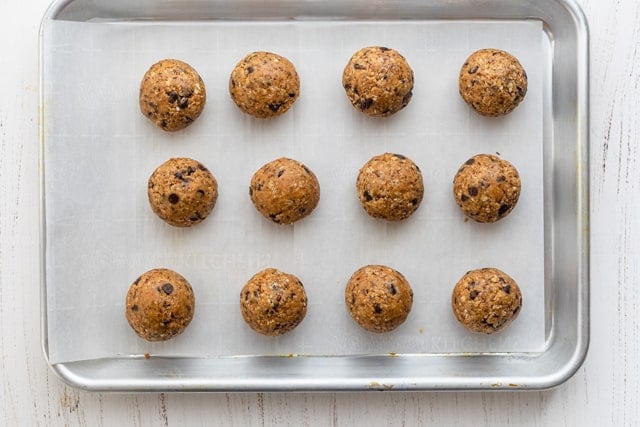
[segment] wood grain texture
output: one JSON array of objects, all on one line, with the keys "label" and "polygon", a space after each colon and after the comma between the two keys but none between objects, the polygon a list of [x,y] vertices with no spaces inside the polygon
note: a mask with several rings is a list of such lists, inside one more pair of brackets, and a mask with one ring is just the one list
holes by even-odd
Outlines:
[{"label": "wood grain texture", "polygon": [[173,425],[271,426],[275,425],[394,426],[439,425],[632,426],[640,424],[640,315],[637,286],[640,281],[640,168],[638,162],[640,111],[640,3],[635,0],[582,0],[589,21],[591,34],[592,287],[591,344],[586,363],[572,379],[559,388],[544,392],[508,393],[428,393],[260,394],[167,394],[121,395],[84,393],[65,386],[47,368],[40,345],[38,248],[38,155],[37,29],[49,0],[22,2],[0,0],[0,41],[3,53],[0,75],[0,271],[0,425],[160,426]]}]

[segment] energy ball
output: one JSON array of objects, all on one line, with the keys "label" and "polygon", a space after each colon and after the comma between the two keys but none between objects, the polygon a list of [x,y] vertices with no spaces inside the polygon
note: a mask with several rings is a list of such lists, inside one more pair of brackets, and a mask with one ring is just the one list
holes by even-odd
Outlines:
[{"label": "energy ball", "polygon": [[418,208],[423,198],[424,190],[422,174],[417,165],[410,159],[400,154],[385,153],[374,157],[367,161],[360,170],[356,184],[357,191],[361,205],[370,216],[393,221],[403,220],[412,215]]},{"label": "energy ball", "polygon": [[468,329],[475,332],[490,334],[497,332],[506,328],[518,315],[522,305],[522,296],[521,291],[516,282],[507,274],[496,268],[483,268],[478,270],[469,271],[460,279],[454,288],[451,301],[453,312],[458,321]]},{"label": "energy ball", "polygon": [[320,186],[315,174],[306,166],[300,162],[287,158],[279,158],[264,165],[256,171],[251,180],[249,194],[256,209],[265,217],[278,224],[288,224],[293,223],[311,214],[319,202],[320,194]]},{"label": "energy ball", "polygon": [[126,297],[126,317],[130,325],[139,336],[148,341],[162,341],[170,339],[182,333],[193,319],[195,305],[195,298],[192,288],[186,279],[176,272],[168,269],[154,269],[144,273],[131,284]]},{"label": "energy ball", "polygon": [[199,117],[204,108],[206,100],[205,86],[199,74],[187,63],[174,59],[164,59],[151,66],[144,76],[140,85],[139,98],[139,103],[142,114],[148,118],[157,126],[163,130],[172,132],[184,129]]},{"label": "energy ball", "polygon": [[527,90],[527,74],[517,59],[507,52],[496,49],[483,49],[475,52],[467,58],[461,69],[459,76],[459,92],[465,102],[475,109],[478,113],[484,116],[501,116],[509,113],[514,110],[525,97]]},{"label": "energy ball", "polygon": [[260,51],[252,53],[243,58],[234,68],[229,79],[229,91],[232,99],[239,108],[245,113],[258,118],[269,118],[281,115],[288,111],[299,96],[300,86],[299,77],[293,64],[287,59],[274,53]]},{"label": "energy ball", "polygon": [[171,158],[161,165],[153,172],[148,181],[148,197],[150,205],[154,213],[170,225],[178,227],[191,227],[203,221],[214,208],[218,195],[218,188],[216,179],[202,163],[189,158]]},{"label": "energy ball", "polygon": [[242,316],[249,327],[255,331],[264,335],[275,336],[283,334],[292,330],[300,324],[306,315],[307,307],[307,297],[302,283],[295,275],[288,274],[273,268],[267,268],[254,275],[243,288],[240,294],[240,304]]},{"label": "energy ball", "polygon": [[355,322],[366,330],[379,333],[392,331],[405,321],[411,309],[413,300],[413,292],[408,282],[402,274],[392,268],[381,265],[368,265],[357,270],[348,281],[345,291],[345,301],[348,311]]},{"label": "energy ball", "polygon": [[413,71],[404,57],[395,50],[385,47],[373,46],[360,49],[351,57],[343,72],[342,83],[348,98],[356,109],[369,116],[376,117],[384,117],[394,114],[407,106],[411,99],[414,82]]},{"label": "energy ball", "polygon": [[466,161],[459,169],[453,181],[453,192],[456,202],[465,215],[478,222],[485,223],[493,223],[506,216],[514,209],[519,198],[521,189],[521,181],[517,170],[511,163],[494,155],[486,154],[478,154]]}]

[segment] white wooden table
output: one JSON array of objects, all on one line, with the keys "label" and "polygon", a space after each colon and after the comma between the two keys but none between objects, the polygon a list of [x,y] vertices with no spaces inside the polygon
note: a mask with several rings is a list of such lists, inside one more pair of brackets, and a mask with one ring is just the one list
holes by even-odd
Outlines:
[{"label": "white wooden table", "polygon": [[38,72],[37,41],[38,27],[49,0],[0,0],[0,209],[0,425],[238,425],[455,425],[529,425],[632,426],[640,424],[640,293],[636,290],[640,282],[640,172],[638,128],[640,124],[640,2],[636,0],[580,0],[591,29],[591,138],[592,210],[591,345],[585,364],[571,380],[557,389],[543,392],[444,393],[254,394],[167,394],[121,395],[85,393],[66,386],[54,376],[45,363],[40,342],[38,215]]}]

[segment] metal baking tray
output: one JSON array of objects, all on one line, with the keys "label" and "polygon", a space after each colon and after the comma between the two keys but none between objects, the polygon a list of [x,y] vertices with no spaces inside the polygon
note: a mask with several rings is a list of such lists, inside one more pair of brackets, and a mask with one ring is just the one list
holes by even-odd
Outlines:
[{"label": "metal baking tray", "polygon": [[419,0],[370,2],[363,0],[226,0],[140,1],[61,0],[54,3],[45,14],[40,31],[41,80],[40,107],[41,230],[41,301],[43,350],[48,360],[52,337],[48,333],[47,299],[48,295],[47,266],[52,256],[47,250],[46,178],[56,170],[47,170],[46,147],[57,142],[46,131],[47,111],[54,108],[79,108],[73,101],[62,97],[49,98],[43,89],[47,80],[57,78],[46,73],[43,61],[50,46],[47,31],[64,22],[81,22],[98,26],[113,23],[138,22],[200,24],[227,22],[294,22],[303,26],[308,22],[455,22],[540,20],[549,48],[549,83],[545,86],[543,123],[544,277],[545,335],[544,349],[533,352],[450,352],[445,349],[439,352],[370,353],[341,355],[304,354],[272,355],[221,355],[206,357],[165,357],[137,355],[101,358],[65,363],[50,363],[51,368],[68,384],[86,390],[132,392],[155,391],[326,391],[381,390],[527,390],[552,388],[569,379],[581,365],[586,355],[589,338],[589,217],[588,30],[584,15],[574,0]]}]

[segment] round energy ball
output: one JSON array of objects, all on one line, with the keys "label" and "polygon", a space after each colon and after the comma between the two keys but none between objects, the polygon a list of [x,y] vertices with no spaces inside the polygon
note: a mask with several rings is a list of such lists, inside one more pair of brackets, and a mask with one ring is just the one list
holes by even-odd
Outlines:
[{"label": "round energy ball", "polygon": [[518,60],[507,52],[497,49],[483,49],[475,52],[469,56],[461,68],[459,76],[459,92],[466,103],[483,116],[501,116],[509,113],[515,109],[525,97],[527,90],[527,74]]},{"label": "round energy ball", "polygon": [[167,269],[154,269],[144,273],[131,284],[126,297],[126,318],[130,325],[139,336],[148,341],[165,341],[182,333],[190,323],[194,315],[195,303],[195,298],[192,288],[186,279],[174,271]]},{"label": "round energy ball", "polygon": [[202,163],[189,158],[171,158],[157,168],[149,178],[147,192],[150,205],[154,213],[170,225],[178,227],[191,227],[203,221],[214,208],[218,195],[218,188],[216,179]]},{"label": "round energy ball", "polygon": [[265,217],[278,224],[288,224],[293,223],[311,214],[319,202],[320,194],[320,186],[315,174],[306,166],[300,162],[287,158],[279,158],[264,165],[254,173],[250,183],[249,194],[256,209]]},{"label": "round energy ball", "polygon": [[372,217],[395,221],[406,219],[414,213],[420,205],[424,194],[424,186],[421,171],[412,160],[401,154],[387,153],[375,156],[365,163],[359,172],[356,184],[357,193],[361,204],[367,213]]},{"label": "round energy ball", "polygon": [[306,315],[307,307],[307,298],[303,285],[297,277],[272,268],[267,268],[254,275],[245,285],[240,294],[240,306],[242,315],[245,321],[251,329],[264,335],[275,336],[283,334],[292,330],[300,324]]},{"label": "round energy ball", "polygon": [[234,103],[244,112],[258,118],[269,118],[281,115],[288,111],[299,96],[300,86],[299,77],[293,64],[287,59],[274,53],[261,51],[249,54],[238,63],[231,73],[229,81],[229,92]]},{"label": "round energy ball", "polygon": [[521,181],[517,170],[511,163],[494,155],[486,154],[478,154],[467,160],[459,169],[454,178],[453,185],[453,193],[456,202],[464,214],[478,222],[487,223],[495,222],[509,214],[517,204],[521,189]]},{"label": "round energy ball", "polygon": [[369,116],[376,117],[384,117],[394,114],[408,105],[411,99],[414,82],[413,71],[404,57],[398,51],[385,47],[373,46],[360,49],[351,57],[343,71],[342,84],[348,98],[356,109]]},{"label": "round energy ball", "polygon": [[489,334],[505,329],[518,315],[522,305],[522,296],[521,291],[514,279],[502,271],[496,268],[483,268],[478,270],[469,271],[459,280],[453,290],[451,303],[453,312],[457,320],[469,330]]},{"label": "round energy ball", "polygon": [[408,282],[402,274],[392,268],[381,265],[368,265],[357,270],[348,281],[345,291],[345,302],[350,315],[356,323],[366,330],[373,332],[388,332],[394,330],[405,321],[411,310],[413,299],[413,292]]},{"label": "round energy ball", "polygon": [[139,103],[142,114],[150,120],[161,129],[167,131],[175,131],[183,129],[189,125],[199,117],[204,108],[206,100],[206,93],[205,86],[199,74],[187,63],[174,59],[163,59],[151,66],[145,74],[140,85],[139,96]]}]

